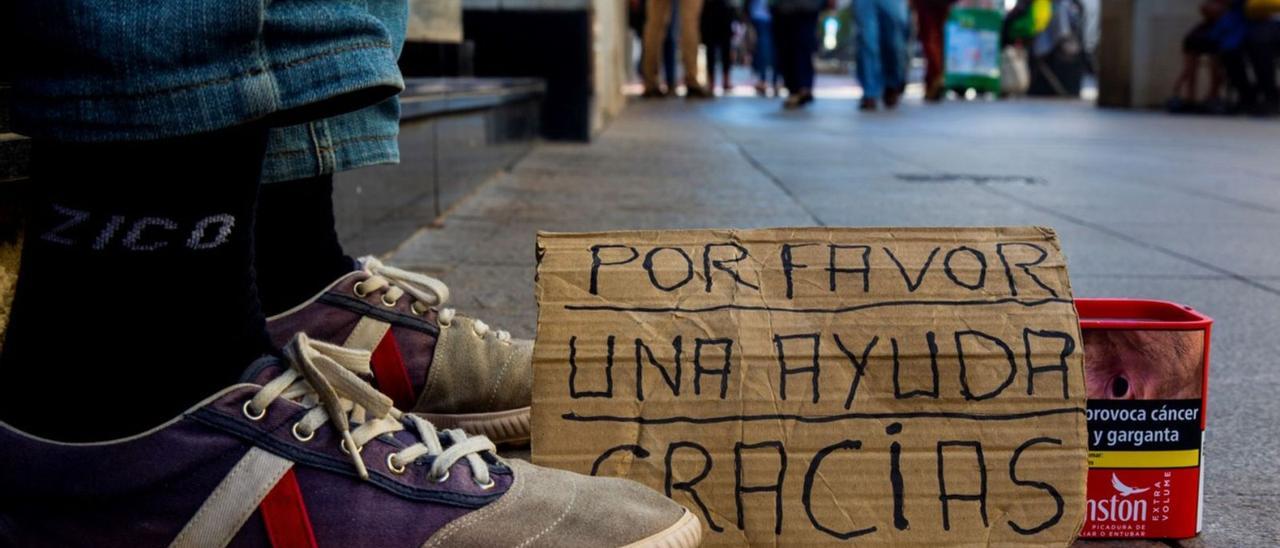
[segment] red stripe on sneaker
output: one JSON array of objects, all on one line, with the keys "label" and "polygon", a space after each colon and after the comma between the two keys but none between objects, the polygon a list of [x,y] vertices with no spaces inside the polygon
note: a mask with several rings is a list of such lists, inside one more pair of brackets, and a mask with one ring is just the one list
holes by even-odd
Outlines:
[{"label": "red stripe on sneaker", "polygon": [[391,329],[389,329],[371,355],[371,365],[378,389],[391,398],[397,407],[403,410],[410,410],[415,403],[411,381],[400,350]]},{"label": "red stripe on sneaker", "polygon": [[271,545],[275,548],[316,548],[317,544],[302,495],[293,470],[289,470],[277,483],[260,503],[259,510],[263,518]]}]

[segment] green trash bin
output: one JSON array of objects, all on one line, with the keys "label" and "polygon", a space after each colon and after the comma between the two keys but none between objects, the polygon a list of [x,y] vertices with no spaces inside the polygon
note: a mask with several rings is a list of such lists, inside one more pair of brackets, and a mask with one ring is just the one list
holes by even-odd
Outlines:
[{"label": "green trash bin", "polygon": [[948,89],[963,93],[969,89],[984,92],[996,93],[1000,91],[1000,57],[999,44],[1004,11],[997,7],[973,7],[966,4],[985,4],[981,2],[962,2],[951,9],[945,27],[945,62],[944,85]]}]

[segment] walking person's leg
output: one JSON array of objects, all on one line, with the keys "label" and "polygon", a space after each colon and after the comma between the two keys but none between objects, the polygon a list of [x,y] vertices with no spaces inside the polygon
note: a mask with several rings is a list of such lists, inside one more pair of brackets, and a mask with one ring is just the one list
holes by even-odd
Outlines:
[{"label": "walking person's leg", "polygon": [[717,51],[718,47],[716,44],[704,44],[706,55],[706,76],[705,80],[707,88],[713,95],[717,79],[716,74],[718,59]]},{"label": "walking person's leg", "polygon": [[874,110],[883,95],[884,85],[880,48],[882,31],[877,6],[878,0],[853,0],[852,6],[854,18],[857,22],[856,57],[856,74],[863,91],[860,106],[863,110]]},{"label": "walking person's leg", "polygon": [[733,63],[733,58],[732,31],[727,31],[721,36],[719,41],[718,50],[721,60],[722,84],[723,90],[726,95],[731,93],[733,85],[731,79],[731,75]]},{"label": "walking person's leg", "polygon": [[756,45],[753,60],[753,64],[756,71],[757,79],[756,87],[758,95],[765,95],[771,81],[776,81],[776,70],[774,66],[774,43],[772,28],[772,21],[765,19],[753,18],[752,22],[756,32]]},{"label": "walking person's leg", "polygon": [[918,34],[925,60],[925,79],[926,99],[933,101],[941,99],[943,87],[943,27],[949,8],[949,4],[942,0],[915,0],[914,4],[918,27]]},{"label": "walking person's leg", "polygon": [[1205,56],[1209,66],[1209,86],[1205,100],[1206,104],[1210,105],[1211,109],[1216,111],[1222,109],[1222,96],[1223,86],[1225,79],[1225,72],[1219,59],[1213,55]]},{"label": "walking person's leg", "polygon": [[1280,113],[1280,91],[1277,87],[1276,74],[1276,66],[1277,48],[1280,48],[1280,21],[1257,22],[1249,31],[1245,47],[1255,77],[1259,102],[1255,114],[1273,116]]},{"label": "walking person's leg", "polygon": [[667,95],[675,95],[680,84],[678,77],[677,44],[680,30],[678,10],[679,6],[679,0],[670,0],[669,21],[664,36],[662,50],[662,61],[664,80],[667,90]]},{"label": "walking person's leg", "polygon": [[1237,96],[1236,104],[1232,107],[1234,111],[1250,112],[1257,108],[1256,89],[1248,73],[1245,51],[1243,46],[1236,49],[1220,52],[1219,57],[1228,80],[1235,89]]},{"label": "walking person's leg", "polygon": [[904,0],[877,0],[878,4],[877,17],[879,21],[881,64],[884,84],[883,99],[886,107],[895,108],[905,88],[906,68],[906,42],[908,27],[906,5]]},{"label": "walking person's leg", "polygon": [[815,76],[814,57],[817,53],[818,41],[818,20],[819,12],[814,11],[803,12],[798,31],[801,45],[801,50],[797,52],[796,64],[799,68],[797,75],[805,103],[811,102],[813,98],[812,92],[815,82]]},{"label": "walking person's leg", "polygon": [[770,41],[773,47],[770,50],[770,83],[773,88],[774,94],[776,96],[780,95],[780,91],[782,87],[782,76],[779,65],[779,58],[777,46],[777,37],[776,24],[771,21],[769,25],[769,31]]},{"label": "walking person's leg", "polygon": [[701,41],[700,20],[702,9],[703,0],[678,0],[680,17],[680,53],[686,89],[686,97],[697,98],[703,98],[711,96],[699,81],[698,58],[698,52]]},{"label": "walking person's leg", "polygon": [[764,79],[767,84],[771,86],[776,94],[779,86],[780,76],[777,65],[776,40],[773,21],[765,21],[762,27],[761,36],[767,36],[767,46],[762,46],[762,50],[767,55],[765,64]]},{"label": "walking person's leg", "polygon": [[773,25],[775,71],[781,76],[783,83],[789,94],[795,93],[797,90],[793,64],[794,55],[792,51],[796,43],[794,18],[793,14],[780,11],[776,9],[772,11]]},{"label": "walking person's leg", "polygon": [[1200,87],[1199,82],[1199,77],[1201,65],[1201,54],[1196,54],[1184,55],[1184,70],[1186,70],[1185,93],[1184,98],[1191,103],[1199,103],[1198,92]]},{"label": "walking person's leg", "polygon": [[642,77],[643,71],[644,47],[644,32],[646,16],[646,0],[628,0],[629,16],[629,27],[635,35],[640,45],[640,58],[636,60],[634,69],[636,75]]},{"label": "walking person's leg", "polygon": [[644,96],[649,97],[662,96],[662,91],[658,81],[658,71],[663,44],[670,19],[672,0],[647,0],[642,64],[643,72],[642,76],[644,83]]},{"label": "walking person's leg", "polygon": [[817,23],[818,11],[799,11],[789,15],[789,23],[792,27],[791,32],[794,36],[795,44],[791,50],[788,62],[792,67],[794,86],[783,106],[787,108],[799,108],[813,101],[813,90],[815,75],[813,59],[817,46]]}]

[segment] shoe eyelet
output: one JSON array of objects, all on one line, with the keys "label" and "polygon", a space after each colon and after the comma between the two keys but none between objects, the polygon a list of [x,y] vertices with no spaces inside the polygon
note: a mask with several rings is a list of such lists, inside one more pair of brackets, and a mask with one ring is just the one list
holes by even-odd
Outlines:
[{"label": "shoe eyelet", "polygon": [[383,305],[390,308],[396,306],[396,301],[388,301],[386,294],[384,293],[382,297],[381,296],[381,301]]},{"label": "shoe eyelet", "polygon": [[389,453],[386,460],[386,464],[389,470],[393,473],[399,475],[404,474],[406,470],[406,466],[404,465],[397,466],[394,461],[395,457],[395,453]]},{"label": "shoe eyelet", "polygon": [[292,433],[295,438],[296,439],[301,442],[308,442],[313,439],[315,435],[315,431],[312,431],[305,434],[300,433],[300,423],[295,423],[292,427]]},{"label": "shoe eyelet", "polygon": [[439,326],[440,327],[445,328],[450,327],[452,323],[451,321],[447,321],[442,318],[437,317],[437,322]]},{"label": "shoe eyelet", "polygon": [[[343,453],[349,455],[352,451],[349,449],[347,441],[344,439],[340,444],[340,448]],[[361,454],[363,447],[361,446],[356,446],[354,450],[355,454]]]},{"label": "shoe eyelet", "polygon": [[242,407],[242,410],[245,417],[253,421],[258,421],[265,417],[266,413],[266,409],[263,409],[256,413],[250,412],[252,400],[247,400]]},{"label": "shoe eyelet", "polygon": [[443,475],[437,478],[437,477],[428,476],[428,479],[434,483],[440,484],[446,482],[450,477],[450,473],[447,469]]},{"label": "shoe eyelet", "polygon": [[491,489],[496,486],[496,482],[491,477],[487,483],[482,483],[478,481],[475,481],[476,485],[483,490],[487,490]]},{"label": "shoe eyelet", "polygon": [[363,281],[355,283],[352,289],[353,293],[358,297],[364,298],[369,294],[363,290]]},{"label": "shoe eyelet", "polygon": [[410,306],[410,311],[413,315],[420,316],[424,316],[427,310],[424,309],[420,310],[417,305],[417,303],[415,303]]}]

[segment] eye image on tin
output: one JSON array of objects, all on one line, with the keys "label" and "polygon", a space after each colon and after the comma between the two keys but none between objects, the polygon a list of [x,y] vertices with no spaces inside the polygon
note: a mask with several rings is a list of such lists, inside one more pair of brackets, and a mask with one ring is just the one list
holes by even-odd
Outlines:
[{"label": "eye image on tin", "polygon": [[1083,332],[1085,354],[1087,395],[1089,399],[1188,399],[1201,397],[1204,348],[1203,331],[1121,330],[1087,330]]}]

